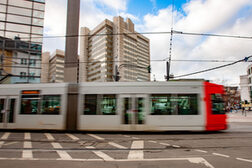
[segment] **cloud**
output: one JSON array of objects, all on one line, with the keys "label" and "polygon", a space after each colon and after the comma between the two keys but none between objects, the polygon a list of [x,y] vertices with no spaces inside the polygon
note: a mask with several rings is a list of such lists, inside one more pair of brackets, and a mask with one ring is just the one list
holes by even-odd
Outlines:
[{"label": "cloud", "polygon": [[[185,4],[183,8],[185,15],[179,11],[174,11],[174,29],[186,32],[198,32],[205,33],[207,32],[219,34],[251,35],[252,17],[252,5],[251,1],[247,0],[235,1],[237,0],[203,0],[194,0]],[[246,56],[251,55],[252,51],[251,47],[252,41],[244,39],[219,38],[215,37],[188,36],[176,35],[176,33],[173,37],[172,54],[172,59],[205,59],[238,60]],[[236,65],[213,71],[186,77],[189,78],[201,78],[213,80],[218,82],[227,80],[230,83],[239,83],[239,75],[246,73],[247,63],[241,63]],[[138,27],[140,31],[170,31],[171,25],[171,5],[165,9],[159,10],[157,14],[147,14],[144,18],[144,24],[136,27]],[[160,35],[148,35],[151,43],[151,58],[152,60],[168,58],[169,54],[169,42],[170,36],[166,34]],[[171,72],[175,74],[175,76],[214,67],[225,64],[226,63],[208,63],[186,62],[177,62],[173,61],[171,65]],[[166,72],[166,68],[164,60],[159,62],[152,62],[152,71],[158,80],[164,80],[164,76]],[[245,7],[251,9],[249,10],[243,11],[241,15],[241,10]]]},{"label": "cloud", "polygon": [[127,8],[127,4],[128,0],[95,0],[99,3],[101,3],[105,5],[118,11],[121,10],[121,11],[125,11]]}]

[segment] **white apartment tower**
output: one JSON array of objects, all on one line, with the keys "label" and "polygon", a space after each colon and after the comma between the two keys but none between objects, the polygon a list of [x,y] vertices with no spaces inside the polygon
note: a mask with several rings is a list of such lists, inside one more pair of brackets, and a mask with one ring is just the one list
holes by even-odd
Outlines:
[{"label": "white apartment tower", "polygon": [[149,39],[142,35],[138,33],[134,30],[134,25],[130,19],[126,19],[126,21],[121,17],[113,17],[113,22],[106,19],[92,30],[85,27],[81,29],[80,51],[79,66],[79,82],[89,82],[96,81],[107,82],[114,81],[114,76],[117,68],[120,76],[120,81],[150,81],[150,75],[148,72],[148,66],[150,66],[150,44]]}]

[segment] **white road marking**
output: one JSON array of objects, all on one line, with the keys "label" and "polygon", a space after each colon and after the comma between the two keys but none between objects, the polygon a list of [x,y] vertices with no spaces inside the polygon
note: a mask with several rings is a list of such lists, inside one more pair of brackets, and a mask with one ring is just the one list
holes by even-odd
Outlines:
[{"label": "white road marking", "polygon": [[188,161],[192,163],[200,164],[204,164],[206,166],[210,168],[215,168],[203,158],[199,157],[201,158],[188,158]]},{"label": "white road marking", "polygon": [[132,139],[141,139],[137,137],[136,137],[132,137]]},{"label": "white road marking", "polygon": [[[29,159],[33,158],[33,155],[32,150],[23,150],[22,155],[23,158],[31,158]],[[32,148],[32,143],[28,141],[24,141],[24,143],[23,147],[26,148]]]},{"label": "white road marking", "polygon": [[2,145],[6,145],[4,146],[15,144],[19,142],[8,142],[10,143],[6,143]]},{"label": "white road marking", "polygon": [[32,148],[32,143],[29,141],[24,141],[24,148]]},{"label": "white road marking", "polygon": [[150,141],[152,140],[148,141],[149,142],[154,143],[158,143],[155,141]]},{"label": "white road marking", "polygon": [[0,141],[0,149],[4,143],[4,141]]},{"label": "white road marking", "polygon": [[172,147],[179,148],[181,147],[177,145],[172,145]]},{"label": "white road marking", "polygon": [[[186,160],[190,162],[191,163],[199,164],[203,164],[208,167],[210,168],[214,168],[211,164],[207,162],[204,158],[200,157],[195,157],[197,158],[164,158],[146,159],[135,160],[133,159],[122,159],[108,160],[106,161],[117,162],[131,162],[142,161],[140,162],[147,161],[177,161]],[[46,158],[34,158],[30,159],[24,158],[0,158],[0,160],[26,160],[43,161],[51,161],[60,160],[64,160],[64,159]],[[98,161],[105,161],[101,159],[70,159],[72,160],[66,159],[66,161],[73,161],[80,162],[91,161],[89,162]]]},{"label": "white road marking", "polygon": [[[66,160],[72,160],[72,157],[65,151],[60,150],[56,150],[56,151],[60,157],[61,159]],[[63,147],[58,143],[53,143],[55,142],[51,143],[53,147],[54,148],[58,149],[62,149]]]},{"label": "white road marking", "polygon": [[127,138],[131,137],[128,135],[124,135],[124,137],[129,137]]},{"label": "white road marking", "polygon": [[225,157],[227,158],[230,157],[230,156],[218,153],[212,153],[213,155]]},{"label": "white road marking", "polygon": [[117,144],[113,142],[109,142],[108,144],[118,148],[121,149],[127,149],[127,148],[121,145]]},{"label": "white road marking", "polygon": [[96,139],[100,140],[104,140],[104,138],[98,136],[93,134],[86,134]]},{"label": "white road marking", "polygon": [[71,134],[66,133],[67,136],[69,137],[73,140],[79,140],[79,138]]},{"label": "white road marking", "polygon": [[53,143],[55,142],[51,143],[51,145],[54,147],[52,148],[62,149],[63,147],[58,143]]},{"label": "white road marking", "polygon": [[207,151],[197,149],[194,151],[205,153],[207,153]]},{"label": "white road marking", "polygon": [[[106,161],[114,161],[114,159],[103,152],[101,151],[91,151],[101,158]],[[94,149],[96,148],[92,146],[88,146],[85,148],[90,149]]]},{"label": "white road marking", "polygon": [[25,133],[24,136],[25,141],[26,140],[30,140],[31,138],[31,134],[29,133]]},{"label": "white road marking", "polygon": [[29,159],[27,158],[32,159],[33,157],[33,155],[31,150],[23,150],[22,154],[22,158],[26,158]]},{"label": "white road marking", "polygon": [[160,145],[171,146],[170,144],[166,143],[159,143],[162,144]]},{"label": "white road marking", "polygon": [[49,133],[45,133],[44,135],[46,136],[48,140],[55,140],[55,138]]},{"label": "white road marking", "polygon": [[252,162],[252,160],[240,158],[236,158],[236,159],[241,161]]},{"label": "white road marking", "polygon": [[[130,150],[129,152],[128,159],[139,160],[139,159],[143,159],[144,157],[144,155],[143,150]],[[144,141],[133,141],[132,146],[131,144],[131,149],[143,149],[144,147]]]},{"label": "white road marking", "polygon": [[8,138],[10,134],[10,132],[8,132],[4,133],[4,135],[0,138],[3,140],[9,139]]}]

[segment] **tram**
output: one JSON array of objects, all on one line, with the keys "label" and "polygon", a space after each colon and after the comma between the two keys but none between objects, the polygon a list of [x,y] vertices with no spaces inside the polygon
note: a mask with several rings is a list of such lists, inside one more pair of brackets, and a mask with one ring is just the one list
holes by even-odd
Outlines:
[{"label": "tram", "polygon": [[182,131],[197,131],[195,130],[208,131],[223,130],[227,129],[226,115],[224,111],[224,104],[222,98],[224,91],[223,86],[201,80],[199,81],[180,81],[158,82],[91,82],[76,84],[61,83],[43,84],[22,84],[0,85],[0,129],[18,129],[41,130],[68,130],[91,131],[167,131],[171,130]]}]

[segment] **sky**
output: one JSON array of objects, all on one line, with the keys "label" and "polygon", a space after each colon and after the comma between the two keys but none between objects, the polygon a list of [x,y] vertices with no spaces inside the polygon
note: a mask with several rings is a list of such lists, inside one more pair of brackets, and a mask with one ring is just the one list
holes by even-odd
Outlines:
[{"label": "sky", "polygon": [[[170,31],[172,26],[173,30],[185,32],[223,34],[229,35],[252,36],[252,0],[157,0],[81,0],[80,21],[80,27],[87,27],[92,29],[105,19],[112,20],[114,16],[120,16],[131,19],[135,25],[136,32],[166,32]],[[215,60],[236,61],[252,55],[252,39],[244,39],[202,36],[194,36],[174,34],[173,37],[171,55],[171,60]],[[151,71],[151,80],[164,81],[166,73],[166,60],[169,58],[170,34],[150,34],[144,35],[150,39]],[[46,0],[44,27],[44,36],[65,35],[67,0]],[[242,62],[216,70],[185,77],[186,78],[201,78],[217,83],[232,86],[239,85],[240,80],[238,76],[246,74],[246,69],[250,64],[247,62]],[[177,61],[171,61],[171,73],[176,76],[211,68],[229,63],[230,62],[199,62]],[[44,38],[43,45],[43,52],[48,51],[52,52],[58,49],[64,50],[65,44],[64,38]]]}]

